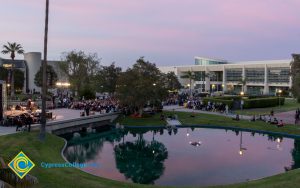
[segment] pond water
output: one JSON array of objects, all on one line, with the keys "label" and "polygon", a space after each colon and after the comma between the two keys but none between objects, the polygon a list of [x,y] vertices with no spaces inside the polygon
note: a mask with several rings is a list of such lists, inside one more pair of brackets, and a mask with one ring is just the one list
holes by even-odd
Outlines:
[{"label": "pond water", "polygon": [[86,163],[96,163],[100,165],[98,168],[92,167],[83,168],[83,170],[94,175],[121,181],[148,184],[178,186],[187,186],[198,185],[202,186],[228,184],[243,182],[270,176],[281,173],[300,167],[300,140],[269,135],[232,130],[199,128],[180,128],[176,130],[156,129],[148,130],[150,129],[137,128],[139,129],[112,130],[102,133],[82,134],[80,138],[70,138],[65,153],[66,158],[71,162]]}]

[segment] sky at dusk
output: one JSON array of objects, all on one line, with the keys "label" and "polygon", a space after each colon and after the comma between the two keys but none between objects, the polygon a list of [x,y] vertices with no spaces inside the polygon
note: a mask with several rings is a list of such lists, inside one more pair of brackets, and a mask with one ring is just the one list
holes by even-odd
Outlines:
[{"label": "sky at dusk", "polygon": [[[178,65],[189,65],[194,63],[194,56],[211,57],[233,61],[252,60],[291,59],[291,53],[300,53],[300,0],[188,0],[182,1],[166,0],[50,0],[49,44],[48,49],[48,60],[60,60],[62,52],[70,51],[75,49],[87,52],[96,52],[102,59],[102,64],[107,65],[113,62],[122,67],[131,66],[139,57],[143,56],[148,60],[155,63],[159,66]],[[0,46],[9,41],[15,41],[23,45],[25,51],[30,52],[34,51],[43,52],[43,47],[45,0],[0,0]],[[2,58],[8,57],[1,54]]]}]

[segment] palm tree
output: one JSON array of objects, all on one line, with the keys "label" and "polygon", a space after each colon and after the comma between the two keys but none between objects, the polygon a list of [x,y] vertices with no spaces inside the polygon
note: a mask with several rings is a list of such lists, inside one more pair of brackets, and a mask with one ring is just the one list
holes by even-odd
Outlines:
[{"label": "palm tree", "polygon": [[239,82],[238,85],[242,85],[242,92],[244,92],[244,89],[247,83],[247,79],[246,78],[242,78]]},{"label": "palm tree", "polygon": [[[9,54],[10,52],[10,56],[13,61],[14,61],[16,53],[17,54],[24,54],[24,52],[23,47],[19,44],[15,43],[17,42],[11,43],[9,41],[7,45],[3,45],[3,48],[2,53],[5,54]],[[14,97],[14,66],[12,63],[11,70],[11,97]]]},{"label": "palm tree", "polygon": [[293,61],[291,63],[291,74],[290,72],[292,79],[292,88],[291,90],[294,97],[297,98],[298,104],[300,101],[300,92],[299,94],[300,88],[300,54],[292,54],[293,57]]},{"label": "palm tree", "polygon": [[41,125],[39,137],[41,141],[43,141],[45,140],[46,132],[46,104],[47,86],[47,52],[48,34],[48,30],[49,12],[49,0],[46,0],[45,24],[44,43],[44,60],[42,66],[42,73],[43,77],[42,82],[43,83],[42,88],[42,108],[41,121]]},{"label": "palm tree", "polygon": [[191,71],[187,71],[184,76],[183,74],[181,77],[181,78],[188,79],[189,79],[189,86],[190,92],[190,96],[192,96],[191,86],[192,82],[192,81],[196,80],[196,76],[197,77],[195,73]]}]

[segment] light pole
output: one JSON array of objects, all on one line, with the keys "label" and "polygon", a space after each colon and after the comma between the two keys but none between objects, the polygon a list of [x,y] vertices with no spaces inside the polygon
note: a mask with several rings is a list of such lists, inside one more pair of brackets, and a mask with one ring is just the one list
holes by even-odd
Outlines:
[{"label": "light pole", "polygon": [[192,84],[187,84],[187,85],[189,88],[190,94],[190,98],[192,96],[191,85]]},{"label": "light pole", "polygon": [[278,91],[278,95],[279,107],[279,109],[281,104],[280,103],[280,96],[282,92],[282,90],[280,88]]},{"label": "light pole", "polygon": [[243,97],[245,93],[242,91],[241,90],[240,94],[242,98],[241,99],[241,114],[243,110],[244,100],[243,102]]},{"label": "light pole", "polygon": [[242,138],[243,140],[242,136],[242,132],[241,131],[240,138],[240,144],[239,155],[243,156],[241,155],[243,155],[245,150],[247,150],[247,148],[243,148],[242,145]]}]

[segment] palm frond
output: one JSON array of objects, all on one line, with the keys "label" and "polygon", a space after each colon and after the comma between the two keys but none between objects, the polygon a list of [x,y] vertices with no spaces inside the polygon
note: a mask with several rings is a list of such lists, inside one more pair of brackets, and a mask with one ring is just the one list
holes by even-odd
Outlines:
[{"label": "palm frond", "polygon": [[1,53],[6,54],[10,53],[9,52],[8,50],[2,50]]}]

